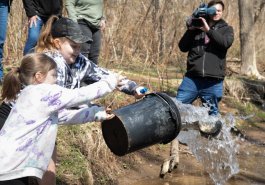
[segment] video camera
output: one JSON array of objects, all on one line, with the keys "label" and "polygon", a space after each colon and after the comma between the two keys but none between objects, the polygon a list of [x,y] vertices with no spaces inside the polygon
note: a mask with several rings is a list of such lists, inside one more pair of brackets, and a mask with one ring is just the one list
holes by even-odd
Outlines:
[{"label": "video camera", "polygon": [[194,11],[192,15],[196,18],[202,17],[206,18],[210,15],[215,15],[216,13],[216,8],[214,7],[213,6],[208,8],[208,5],[204,3],[201,3],[199,7]]},{"label": "video camera", "polygon": [[207,18],[212,15],[215,15],[216,13],[216,8],[214,7],[213,6],[208,8],[208,5],[205,3],[201,3],[199,7],[193,12],[191,20],[190,26],[199,27],[203,26],[203,23],[201,19],[198,18],[200,17]]}]

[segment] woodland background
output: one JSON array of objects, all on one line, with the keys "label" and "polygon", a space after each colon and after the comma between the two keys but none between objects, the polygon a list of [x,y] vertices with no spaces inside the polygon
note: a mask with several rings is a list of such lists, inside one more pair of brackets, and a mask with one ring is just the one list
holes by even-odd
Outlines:
[{"label": "woodland background", "polygon": [[[185,20],[202,1],[196,0],[191,1],[187,0],[105,0],[105,14],[107,22],[107,26],[103,33],[102,46],[99,65],[114,70],[123,70],[126,75],[139,83],[148,87],[150,91],[166,91],[174,95],[186,69],[186,53],[182,53],[178,48],[178,42],[182,35],[186,31]],[[57,184],[118,184],[117,176],[123,174],[125,169],[132,168],[137,161],[137,153],[131,154],[121,158],[114,156],[108,149],[103,140],[99,124],[95,123],[81,126],[63,127],[59,128],[58,143],[58,165]],[[240,29],[239,2],[244,0],[224,0],[225,5],[224,18],[229,24],[233,26],[235,34],[235,40],[228,53],[226,88],[225,98],[227,97],[231,104],[238,105],[238,102],[247,102],[239,105],[238,110],[245,106],[244,111],[263,111],[264,101],[264,85],[263,80],[257,80],[255,75],[243,76],[241,69],[242,64],[241,55]],[[4,65],[6,72],[13,66],[19,65],[27,34],[27,18],[24,11],[21,0],[13,0],[12,9],[9,17],[7,38],[4,50]],[[253,6],[253,14],[241,12],[245,17],[253,18],[255,21],[250,30],[246,31],[254,34],[255,62],[258,71],[261,75],[265,75],[265,26],[264,21],[265,15],[264,4],[264,0],[245,0]],[[103,104],[114,104],[113,109],[135,101],[132,97],[125,96],[118,93],[112,94],[99,102]],[[253,99],[258,103],[258,107],[247,104]],[[254,91],[248,91],[248,89],[254,89]],[[67,15],[64,9],[64,15]]]}]

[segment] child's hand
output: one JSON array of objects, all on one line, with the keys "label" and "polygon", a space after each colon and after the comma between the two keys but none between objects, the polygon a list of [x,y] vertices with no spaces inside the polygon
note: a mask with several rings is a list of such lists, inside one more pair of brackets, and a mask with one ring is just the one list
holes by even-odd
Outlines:
[{"label": "child's hand", "polygon": [[95,114],[95,121],[101,122],[105,120],[109,120],[113,118],[114,117],[116,116],[113,114],[108,113],[104,110],[105,111],[100,111]]},{"label": "child's hand", "polygon": [[110,120],[114,118],[116,116],[113,114],[107,114],[107,116],[105,120]]},{"label": "child's hand", "polygon": [[111,113],[111,108],[109,107],[107,107],[106,110],[107,115],[106,120],[109,120],[115,117],[115,115]]},{"label": "child's hand", "polygon": [[140,86],[136,88],[135,91],[134,97],[137,99],[139,99],[146,95],[146,93],[148,90],[146,87]]},{"label": "child's hand", "polygon": [[126,77],[123,76],[119,73],[115,73],[108,75],[101,79],[102,81],[106,81],[109,85],[109,87],[113,90],[119,86],[119,85]]},{"label": "child's hand", "polygon": [[122,75],[122,71],[121,71],[117,73],[115,73],[115,75],[117,79],[117,85],[118,87],[124,85],[126,77]]}]

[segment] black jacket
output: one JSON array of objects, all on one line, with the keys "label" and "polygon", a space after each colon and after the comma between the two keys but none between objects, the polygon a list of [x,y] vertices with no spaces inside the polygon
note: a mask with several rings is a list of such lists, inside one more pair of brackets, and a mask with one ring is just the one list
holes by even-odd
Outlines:
[{"label": "black jacket", "polygon": [[[186,75],[192,77],[210,77],[222,79],[225,77],[226,61],[226,56],[228,48],[232,45],[234,39],[234,35],[233,28],[227,24],[224,20],[220,20],[206,33],[198,29],[194,30],[187,30],[179,42],[179,47],[182,52],[188,52],[187,63],[187,70]],[[208,38],[209,42],[204,42]]]},{"label": "black jacket", "polygon": [[31,17],[37,15],[43,18],[47,18],[51,16],[52,15],[61,15],[62,7],[63,7],[62,0],[23,0],[23,2],[24,8],[28,17]]}]

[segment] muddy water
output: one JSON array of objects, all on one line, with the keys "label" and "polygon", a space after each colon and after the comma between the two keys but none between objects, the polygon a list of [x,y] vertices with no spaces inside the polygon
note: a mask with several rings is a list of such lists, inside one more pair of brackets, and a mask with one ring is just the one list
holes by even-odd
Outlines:
[{"label": "muddy water", "polygon": [[[238,143],[241,146],[237,154],[238,163],[239,163],[240,172],[237,174],[232,176],[224,185],[265,185],[265,146],[258,146],[254,144],[251,144],[246,141],[239,140]],[[196,163],[196,159],[192,160],[192,156],[181,155],[180,163],[177,169],[176,169],[165,177],[163,180],[157,177],[146,179],[141,179],[132,185],[213,185],[214,183],[207,172],[206,174],[202,164]],[[182,164],[181,161],[185,161]]]}]

